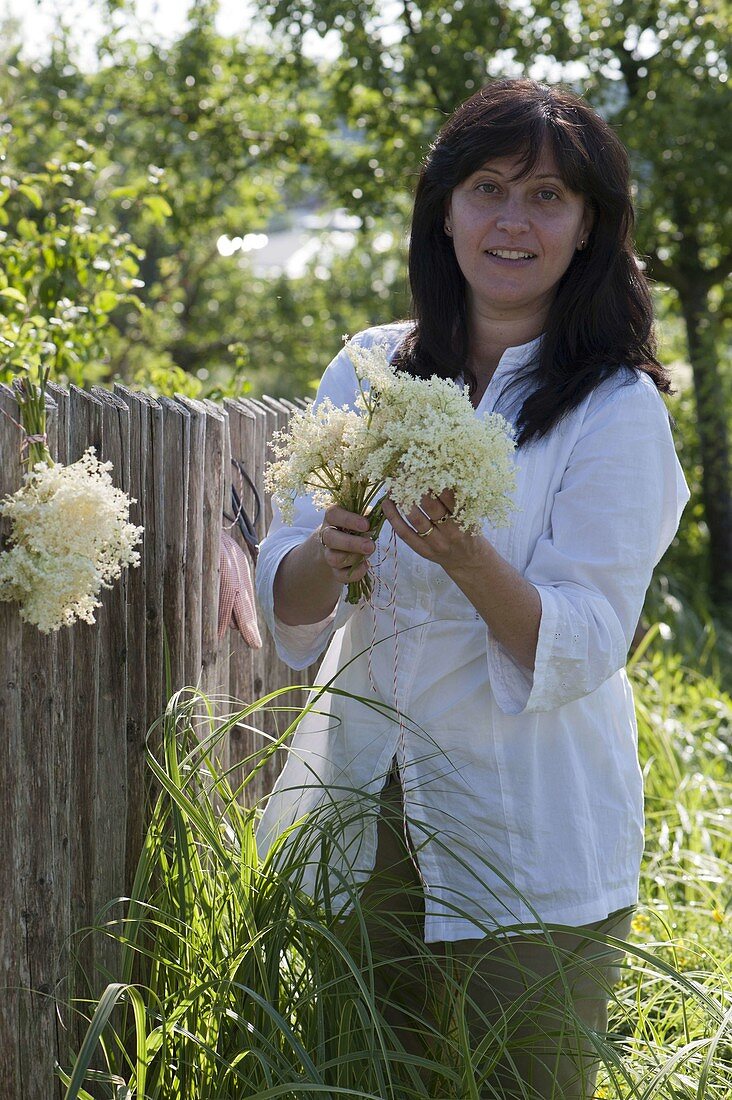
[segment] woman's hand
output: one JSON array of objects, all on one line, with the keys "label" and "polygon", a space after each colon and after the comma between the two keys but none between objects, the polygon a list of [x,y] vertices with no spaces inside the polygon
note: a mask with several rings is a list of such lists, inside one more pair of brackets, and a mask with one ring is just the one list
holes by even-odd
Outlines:
[{"label": "woman's hand", "polygon": [[425,494],[418,507],[403,517],[393,503],[386,498],[382,503],[383,512],[400,538],[422,557],[438,563],[461,590],[487,625],[496,640],[526,669],[533,671],[542,609],[539,591],[498,553],[490,541],[480,534],[467,534],[450,518],[454,507],[454,494],[444,490],[439,495]]},{"label": "woman's hand", "polygon": [[479,543],[485,541],[481,535],[469,534],[460,528],[451,518],[455,504],[454,493],[450,490],[444,490],[439,494],[426,493],[418,505],[404,517],[388,497],[382,501],[382,511],[398,536],[418,554],[424,558],[438,563],[449,572],[451,568],[466,568],[475,554]]},{"label": "woman's hand", "polygon": [[370,536],[364,533],[369,531],[369,521],[366,517],[350,512],[334,504],[325,511],[323,524],[315,533],[322,550],[323,559],[330,569],[335,579],[342,585],[360,581],[366,574],[369,567],[368,558],[373,554],[376,544]]},{"label": "woman's hand", "polygon": [[332,506],[325,511],[323,523],[303,542],[288,552],[281,561],[276,573],[273,587],[275,615],[284,623],[293,626],[323,622],[331,613],[342,595],[343,586],[363,580],[368,570],[368,559],[375,550],[375,541],[363,532],[369,531],[369,519],[338,506]]}]

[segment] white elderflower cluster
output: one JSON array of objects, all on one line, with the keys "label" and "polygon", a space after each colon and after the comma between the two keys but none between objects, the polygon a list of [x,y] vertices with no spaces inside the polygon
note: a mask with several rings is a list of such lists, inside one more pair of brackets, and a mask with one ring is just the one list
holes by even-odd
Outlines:
[{"label": "white elderflower cluster", "polygon": [[515,445],[509,423],[498,413],[476,418],[466,387],[460,388],[452,381],[435,376],[426,380],[393,371],[382,347],[367,349],[348,346],[359,380],[368,384],[357,401],[370,420],[368,432],[371,446],[362,467],[362,476],[381,483],[403,513],[411,510],[428,490],[436,495],[449,488],[455,495],[454,521],[465,530],[478,531],[487,518],[495,527],[507,524],[513,504],[510,494],[515,490],[515,467],[512,457]]},{"label": "white elderflower cluster", "polygon": [[316,407],[310,406],[293,414],[286,429],[273,434],[271,445],[276,459],[267,467],[264,486],[278,498],[285,522],[292,522],[295,497],[304,493],[311,493],[317,507],[324,508],[336,501],[345,505],[356,504],[355,488],[362,475],[362,467],[368,452],[368,440],[365,422],[360,414],[345,407],[337,407],[327,397]]},{"label": "white elderflower cluster", "polygon": [[452,381],[433,377],[427,381],[396,372],[390,364],[385,346],[377,344],[367,349],[349,342],[347,349],[354,366],[360,391],[353,409],[336,407],[329,399],[294,414],[286,431],[276,433],[273,443],[276,460],[267,471],[266,484],[280,504],[285,522],[292,522],[294,498],[308,492],[319,509],[334,503],[372,518],[372,532],[378,535],[382,520],[376,499],[388,492],[401,510],[407,513],[428,491],[438,494],[448,488],[455,493],[454,519],[462,528],[476,532],[487,518],[495,526],[506,525],[513,502],[510,496],[515,487],[514,442],[509,424],[498,414],[477,418],[466,391]]},{"label": "white elderflower cluster", "polygon": [[129,523],[130,498],[111,483],[111,463],[101,463],[90,448],[80,460],[67,466],[51,462],[40,462],[26,475],[24,484],[17,492],[0,503],[0,511],[11,521],[10,548],[0,555],[0,601],[20,601],[20,617],[47,634],[78,620],[94,623],[94,609],[100,605],[99,592],[119,577],[124,567],[138,565],[140,556],[135,549],[144,530]]}]

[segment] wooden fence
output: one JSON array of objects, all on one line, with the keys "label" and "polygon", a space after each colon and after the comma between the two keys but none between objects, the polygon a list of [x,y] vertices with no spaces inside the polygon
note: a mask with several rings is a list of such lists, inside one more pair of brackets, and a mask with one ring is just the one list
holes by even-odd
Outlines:
[{"label": "wooden fence", "polygon": [[[280,663],[262,623],[263,649],[251,650],[233,629],[218,642],[219,540],[224,510],[231,512],[232,457],[240,461],[264,499],[262,480],[268,442],[273,430],[284,425],[294,405],[272,399],[213,402],[151,397],[122,387],[66,390],[53,386],[49,395],[48,432],[51,451],[62,463],[76,460],[89,445],[113,465],[113,482],[136,499],[130,519],[144,528],[140,568],[132,569],[105,595],[94,626],[81,623],[48,637],[21,622],[16,604],[0,603],[0,820],[4,834],[0,857],[0,1097],[4,1100],[55,1100],[63,1094],[53,1075],[54,1060],[68,1065],[68,1023],[57,1016],[54,995],[67,999],[71,934],[91,925],[102,906],[129,891],[150,806],[145,757],[146,733],[166,706],[165,638],[173,691],[189,683],[248,702],[271,690],[307,679]],[[11,390],[0,385],[0,498],[21,484],[19,411]],[[223,749],[227,765],[243,760],[261,739],[252,730],[234,729]],[[90,974],[105,964],[98,944],[74,937],[73,950],[83,970]],[[254,797],[267,792],[279,764],[274,759],[261,774]],[[270,513],[267,502],[256,533],[262,538]],[[275,732],[270,715],[260,717],[265,734]],[[242,502],[251,514],[253,501],[244,485]]]}]

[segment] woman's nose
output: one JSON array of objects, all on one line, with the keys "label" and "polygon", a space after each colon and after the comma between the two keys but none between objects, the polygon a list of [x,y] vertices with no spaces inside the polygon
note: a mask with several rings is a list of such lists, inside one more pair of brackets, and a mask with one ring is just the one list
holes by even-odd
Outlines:
[{"label": "woman's nose", "polygon": [[515,201],[510,201],[505,203],[496,220],[496,228],[513,234],[526,231],[529,227],[529,221],[526,210],[522,203]]}]

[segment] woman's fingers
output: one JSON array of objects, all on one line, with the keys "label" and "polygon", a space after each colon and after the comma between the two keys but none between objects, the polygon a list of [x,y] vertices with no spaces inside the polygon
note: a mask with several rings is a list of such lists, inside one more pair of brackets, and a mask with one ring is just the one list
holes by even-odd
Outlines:
[{"label": "woman's fingers", "polygon": [[364,558],[361,562],[342,569],[332,569],[333,574],[340,584],[344,585],[359,581],[365,576],[368,571],[368,564]]},{"label": "woman's fingers", "polygon": [[[382,510],[385,517],[397,534],[411,545],[411,540],[416,538],[419,530],[431,530],[430,523],[423,513],[418,512],[414,508],[406,518],[400,512],[391,499],[385,498],[382,502]],[[411,517],[414,522],[409,522]]]},{"label": "woman's fingers", "polygon": [[455,509],[455,499],[454,492],[448,489],[444,489],[439,494],[435,494],[435,498],[442,506],[447,516],[452,516]]},{"label": "woman's fingers", "polygon": [[467,537],[451,519],[455,501],[453,493],[443,492],[439,496],[429,493],[423,496],[418,506],[411,509],[406,515],[402,515],[391,499],[385,499],[382,503],[383,513],[397,535],[420,556],[444,565],[452,558],[459,544]]},{"label": "woman's fingers", "polygon": [[[434,528],[450,521],[454,508],[454,494],[446,489],[439,495],[431,493],[424,494],[419,503],[405,515],[401,514],[389,498],[383,502],[382,507],[385,515],[401,536],[415,534],[423,539],[428,538]],[[388,505],[384,509],[383,504]],[[399,526],[400,521],[403,526]]]},{"label": "woman's fingers", "polygon": [[367,532],[369,529],[369,520],[364,516],[348,511],[340,506],[336,505],[332,505],[325,511],[324,518],[324,525],[329,525],[344,530],[354,532]]},{"label": "woman's fingers", "polygon": [[437,524],[447,522],[454,512],[455,502],[453,491],[443,490],[440,494],[428,493],[421,498],[419,509],[430,521]]},{"label": "woman's fingers", "polygon": [[348,564],[342,559],[348,557],[353,559],[372,554],[375,548],[375,544],[372,538],[327,524],[323,524],[319,531],[319,540],[328,560],[328,552],[330,552],[332,564]]},{"label": "woman's fingers", "polygon": [[[332,505],[325,511],[323,523],[317,533],[324,559],[338,581],[344,584],[362,579],[369,567],[368,560],[375,550],[375,543],[369,535],[369,519],[337,505]],[[450,542],[438,537],[437,532],[443,533],[443,525],[449,523],[453,514],[455,502],[453,491],[444,490],[439,493],[426,493],[419,504],[404,517],[388,497],[382,500],[383,514],[399,536],[423,556],[436,560],[442,557],[449,548]]]},{"label": "woman's fingers", "polygon": [[318,531],[318,538],[323,550],[323,557],[339,582],[345,584],[362,579],[368,569],[367,559],[375,550],[374,540],[363,533],[369,530],[369,521],[365,517],[348,511],[338,506],[332,506],[326,510],[323,523]]}]

